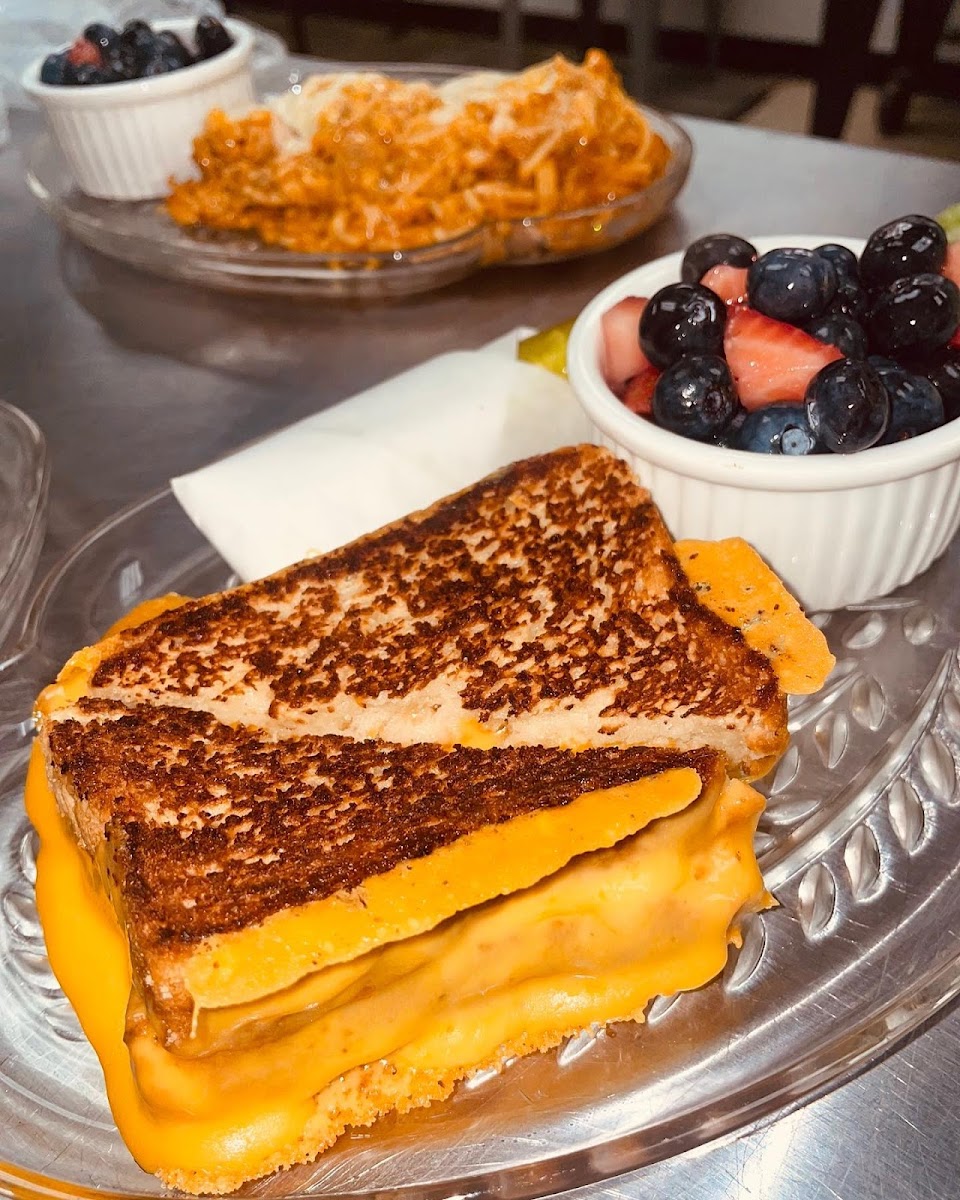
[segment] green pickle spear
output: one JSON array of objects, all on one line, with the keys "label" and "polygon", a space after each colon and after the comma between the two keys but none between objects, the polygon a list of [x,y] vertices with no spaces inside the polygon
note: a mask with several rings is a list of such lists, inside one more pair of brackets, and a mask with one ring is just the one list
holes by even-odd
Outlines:
[{"label": "green pickle spear", "polygon": [[518,342],[517,356],[520,360],[539,365],[561,376],[566,376],[566,354],[569,335],[575,320],[571,320],[538,332]]}]

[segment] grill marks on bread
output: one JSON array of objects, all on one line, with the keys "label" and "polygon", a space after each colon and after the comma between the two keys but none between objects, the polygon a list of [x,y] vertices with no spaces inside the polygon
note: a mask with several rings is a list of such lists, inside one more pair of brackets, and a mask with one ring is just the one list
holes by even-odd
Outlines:
[{"label": "grill marks on bread", "polygon": [[110,872],[120,891],[136,956],[251,926],[280,911],[360,888],[364,881],[451,844],[473,832],[530,813],[565,806],[587,792],[624,785],[680,766],[697,770],[705,787],[717,777],[722,757],[709,749],[685,753],[644,748],[593,749],[580,752],[537,748],[474,749],[423,744],[399,746],[328,736],[268,740],[259,730],[223,725],[207,714],[171,707],[144,707],[133,710],[94,704],[83,706],[88,719],[56,721],[48,731],[50,754],[72,795],[102,822],[102,837],[89,831],[86,837],[106,846]]},{"label": "grill marks on bread", "polygon": [[772,724],[782,724],[782,700],[768,660],[748,648],[739,633],[700,606],[676,561],[670,539],[648,493],[637,485],[628,466],[599,447],[581,446],[521,462],[453,497],[339,550],[219,596],[185,605],[112,642],[92,677],[92,692],[134,702],[149,697],[161,702],[199,704],[255,694],[267,717],[282,723],[288,716],[313,732],[312,716],[344,695],[365,707],[440,683],[482,722],[497,722],[599,699],[608,733],[628,718],[721,717],[733,723],[765,713]]}]

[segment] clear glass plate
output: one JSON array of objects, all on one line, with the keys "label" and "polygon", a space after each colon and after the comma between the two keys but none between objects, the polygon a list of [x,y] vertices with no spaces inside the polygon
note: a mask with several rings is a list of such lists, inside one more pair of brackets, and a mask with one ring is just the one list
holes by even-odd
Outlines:
[{"label": "clear glass plate", "polygon": [[[28,152],[27,182],[37,199],[64,229],[95,250],[154,273],[232,291],[338,297],[381,298],[409,295],[445,286],[491,263],[531,264],[584,255],[613,247],[639,234],[662,216],[686,181],[693,149],[686,131],[662,113],[640,106],[650,124],[673,154],[665,174],[645,190],[610,204],[539,218],[528,218],[479,227],[451,240],[418,249],[358,254],[302,254],[266,246],[250,235],[197,234],[174,224],[155,200],[135,203],[98,200],[84,195],[75,186],[62,153],[50,136],[41,135]],[[462,74],[465,68],[415,64],[350,64],[317,62],[309,74],[362,69],[378,70],[400,79],[440,83]],[[298,84],[299,72],[278,69],[270,92]]]},{"label": "clear glass plate", "polygon": [[[344,1137],[320,1162],[249,1186],[248,1194],[424,1199],[462,1195],[523,1200],[613,1176],[751,1127],[832,1087],[894,1045],[960,991],[960,789],[960,672],[957,658],[960,545],[956,544],[936,566],[902,592],[820,620],[839,662],[822,694],[796,702],[791,711],[792,746],[767,784],[770,803],[758,836],[761,862],[780,907],[752,920],[721,978],[698,992],[653,1002],[646,1026],[622,1025],[572,1038],[557,1052],[531,1057],[465,1083],[449,1102]],[[89,537],[47,578],[31,610],[24,648],[0,675],[0,1164],[0,1185],[19,1196],[156,1195],[160,1186],[133,1164],[112,1125],[96,1061],[47,965],[32,897],[35,843],[21,805],[32,697],[73,649],[89,642],[135,602],[174,589],[195,595],[231,583],[229,571],[165,491],[120,514]]]},{"label": "clear glass plate", "polygon": [[0,662],[6,639],[21,609],[31,583],[44,536],[48,482],[45,441],[38,427],[27,415],[13,406],[0,401]]}]

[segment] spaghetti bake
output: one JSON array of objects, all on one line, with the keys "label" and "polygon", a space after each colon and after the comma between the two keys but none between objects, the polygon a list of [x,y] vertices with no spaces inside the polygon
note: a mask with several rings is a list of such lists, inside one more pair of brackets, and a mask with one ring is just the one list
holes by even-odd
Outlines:
[{"label": "spaghetti bake", "polygon": [[[215,230],[253,232],[265,243],[301,252],[346,254],[410,249],[434,245],[483,226],[489,235],[487,257],[499,257],[511,222],[610,206],[648,187],[666,171],[671,151],[626,93],[607,55],[591,49],[580,66],[559,56],[513,76],[487,72],[455,78],[441,85],[400,81],[370,71],[311,76],[299,88],[241,116],[212,111],[193,151],[201,178],[175,183],[167,200],[168,213],[181,225]],[[554,250],[569,251],[596,239],[597,222],[591,214],[581,226],[556,226]],[[551,241],[550,220],[540,232]]]}]

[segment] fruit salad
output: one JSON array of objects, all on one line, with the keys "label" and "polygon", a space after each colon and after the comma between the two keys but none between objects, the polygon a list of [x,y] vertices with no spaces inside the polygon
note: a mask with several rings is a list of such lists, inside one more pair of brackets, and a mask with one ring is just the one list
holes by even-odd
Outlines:
[{"label": "fruit salad", "polygon": [[908,215],[889,222],[872,232],[859,258],[846,246],[826,243],[813,250],[784,246],[761,254],[744,238],[720,232],[692,242],[683,256],[679,280],[648,297],[627,296],[602,317],[603,372],[606,383],[629,410],[679,435],[730,448],[772,454],[800,455],[855,452],[921,435],[960,416],[960,242],[949,243],[943,227],[928,216]]},{"label": "fruit salad", "polygon": [[49,54],[40,68],[40,82],[51,85],[85,86],[145,79],[171,72],[217,56],[233,46],[233,39],[220,21],[209,15],[203,15],[196,22],[193,48],[188,47],[177,34],[169,30],[155,31],[147,21],[132,19],[119,30],[102,23],[91,23],[67,49]]}]

